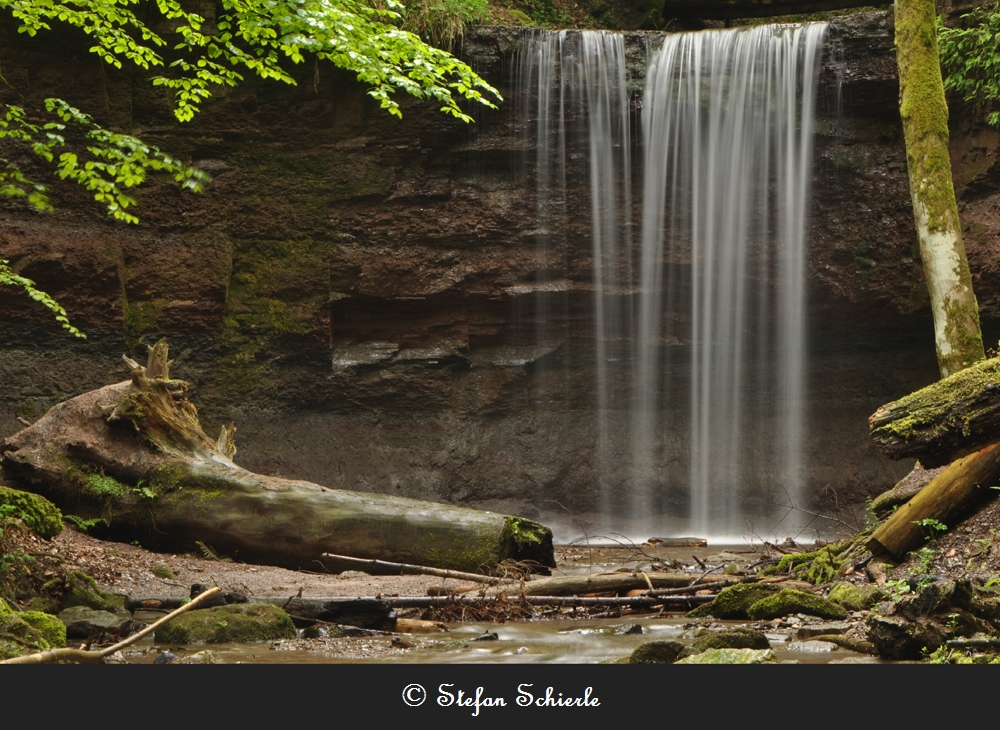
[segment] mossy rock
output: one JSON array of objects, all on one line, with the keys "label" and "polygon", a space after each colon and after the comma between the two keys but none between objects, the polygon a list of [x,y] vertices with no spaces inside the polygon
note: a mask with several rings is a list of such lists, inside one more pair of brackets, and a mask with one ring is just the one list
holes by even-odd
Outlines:
[{"label": "mossy rock", "polygon": [[64,528],[61,512],[53,503],[43,497],[31,493],[0,486],[0,506],[11,505],[14,509],[15,515],[23,521],[27,527],[48,540],[61,533]]},{"label": "mossy rock", "polygon": [[158,642],[173,644],[220,643],[246,643],[260,641],[297,638],[297,633],[289,615],[279,607],[264,603],[250,603],[225,606],[209,609],[189,611],[156,631],[154,639]]},{"label": "mossy rock", "polygon": [[689,612],[687,616],[692,618],[703,617],[713,617],[723,619],[736,619],[747,618],[747,611],[749,607],[762,599],[777,593],[781,590],[778,586],[771,584],[762,584],[749,583],[729,587],[722,590],[712,602],[703,605]]},{"label": "mossy rock", "polygon": [[956,582],[951,599],[954,605],[967,611],[980,618],[993,621],[1000,618],[1000,590],[995,586],[987,587],[975,584],[967,579],[963,579]]},{"label": "mossy rock", "polygon": [[884,592],[877,585],[865,584],[855,584],[842,582],[834,585],[830,590],[827,597],[829,601],[841,606],[849,611],[859,611],[871,609],[886,597]]},{"label": "mossy rock", "polygon": [[151,569],[151,573],[155,576],[162,579],[175,579],[176,575],[171,567],[165,564],[158,564]]},{"label": "mossy rock", "polygon": [[783,589],[781,591],[756,602],[747,609],[747,616],[754,620],[763,620],[781,617],[798,613],[830,619],[844,619],[850,614],[842,607],[814,594],[792,589]]},{"label": "mossy rock", "polygon": [[692,653],[691,649],[678,641],[658,640],[640,644],[623,663],[632,664],[673,664],[679,659]]},{"label": "mossy rock", "polygon": [[867,636],[877,654],[882,658],[900,660],[919,660],[927,654],[936,650],[944,643],[945,637],[940,628],[930,622],[911,622],[899,617],[883,617],[874,612],[866,617]]},{"label": "mossy rock", "polygon": [[711,649],[679,660],[675,664],[759,664],[776,661],[776,655],[772,650],[740,649]]},{"label": "mossy rock", "polygon": [[126,596],[108,593],[99,588],[92,577],[81,572],[74,572],[67,575],[65,581],[65,593],[61,605],[63,609],[75,606],[84,606],[89,608],[117,613],[126,612]]},{"label": "mossy rock", "polygon": [[54,617],[36,612],[14,612],[0,599],[0,659],[5,659],[46,650],[65,646],[65,628],[60,631],[56,624],[62,624]]},{"label": "mossy rock", "polygon": [[692,647],[698,652],[703,652],[712,649],[750,649],[765,650],[771,648],[768,640],[762,632],[748,628],[736,628],[729,630],[708,633],[695,640]]}]

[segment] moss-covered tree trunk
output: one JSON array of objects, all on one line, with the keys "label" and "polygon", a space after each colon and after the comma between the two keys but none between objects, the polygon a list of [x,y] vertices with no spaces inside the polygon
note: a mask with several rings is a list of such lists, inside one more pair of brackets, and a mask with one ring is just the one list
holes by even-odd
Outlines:
[{"label": "moss-covered tree trunk", "polygon": [[946,377],[984,358],[978,309],[964,248],[953,185],[948,146],[948,116],[939,61],[934,0],[895,0],[895,36],[900,83],[900,111],[903,123],[912,201],[922,260],[933,312],[937,356],[942,377]]},{"label": "moss-covered tree trunk", "polygon": [[110,385],[55,406],[38,422],[0,443],[0,460],[5,474],[23,488],[46,496],[67,513],[104,523],[100,528],[107,537],[174,551],[209,550],[238,559],[290,568],[339,570],[346,567],[322,556],[329,553],[476,572],[495,568],[506,559],[531,562],[541,571],[554,566],[552,532],[543,525],[518,517],[379,494],[359,493],[252,473],[234,464],[233,427],[224,428],[218,440],[209,439],[201,427],[195,407],[185,398],[186,382],[170,379],[165,340],[153,348],[146,368],[126,358],[132,372],[131,381]]}]

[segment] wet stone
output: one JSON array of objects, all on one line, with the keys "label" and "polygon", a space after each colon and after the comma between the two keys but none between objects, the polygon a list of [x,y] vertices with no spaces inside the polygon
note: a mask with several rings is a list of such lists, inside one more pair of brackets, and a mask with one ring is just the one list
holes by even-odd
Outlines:
[{"label": "wet stone", "polygon": [[96,633],[101,633],[124,637],[131,633],[134,628],[134,622],[130,614],[116,614],[106,611],[92,609],[85,606],[73,606],[59,613],[58,618],[66,625],[67,637],[72,638],[87,638]]},{"label": "wet stone", "polygon": [[809,640],[807,641],[794,641],[790,642],[784,647],[787,651],[794,652],[821,653],[830,652],[837,650],[838,646],[830,642]]},{"label": "wet stone", "polygon": [[852,624],[845,622],[826,622],[800,626],[795,633],[795,640],[804,641],[817,636],[826,635],[837,635],[844,634],[852,628]]},{"label": "wet stone", "polygon": [[771,650],[735,649],[714,649],[689,656],[674,663],[679,664],[758,664],[776,661],[776,654]]}]

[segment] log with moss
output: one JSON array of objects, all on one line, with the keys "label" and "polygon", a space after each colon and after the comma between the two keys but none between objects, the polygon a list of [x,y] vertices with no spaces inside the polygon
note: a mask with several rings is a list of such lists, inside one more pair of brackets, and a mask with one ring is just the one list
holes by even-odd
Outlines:
[{"label": "log with moss", "polygon": [[40,420],[0,443],[0,459],[5,475],[19,487],[49,498],[66,513],[95,524],[90,532],[100,537],[138,543],[150,549],[183,552],[206,550],[238,560],[289,568],[339,571],[346,567],[321,556],[334,553],[474,572],[490,571],[506,560],[524,561],[543,573],[555,565],[551,530],[525,518],[386,495],[345,491],[306,482],[255,474],[234,464],[233,427],[224,427],[218,439],[211,439],[202,429],[195,406],[185,397],[187,383],[170,378],[165,340],[152,347],[145,367],[125,357],[132,379],[92,391],[55,406]]},{"label": "log with moss", "polygon": [[920,390],[879,408],[869,419],[870,438],[886,456],[895,459],[917,457],[925,468],[941,467],[1000,440],[1000,359],[992,358],[975,364]]}]

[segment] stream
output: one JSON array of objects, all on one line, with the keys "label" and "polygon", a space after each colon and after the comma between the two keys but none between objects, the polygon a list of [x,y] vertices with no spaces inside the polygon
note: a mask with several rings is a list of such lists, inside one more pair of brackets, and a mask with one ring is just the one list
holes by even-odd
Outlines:
[{"label": "stream", "polygon": [[[623,615],[604,618],[547,618],[498,624],[479,622],[445,622],[449,630],[425,633],[339,638],[305,638],[248,644],[220,644],[164,647],[151,640],[140,641],[124,654],[131,663],[152,663],[165,649],[180,657],[209,649],[227,664],[591,664],[613,663],[626,657],[640,644],[661,639],[689,644],[708,631],[751,625],[765,633],[779,662],[822,664],[844,660],[875,662],[871,657],[808,639],[812,626],[829,625],[821,619],[801,614],[754,625],[747,621],[693,620],[681,614],[630,613],[627,609]],[[714,546],[694,548],[659,548],[644,546],[637,561],[636,550],[614,546],[562,547],[557,550],[560,560],[556,574],[602,573],[659,561],[669,562],[695,559],[709,563],[732,560],[748,563],[758,558],[757,553],[744,546]],[[156,620],[158,614],[137,614],[137,620]],[[698,570],[698,564],[683,567]]]}]

